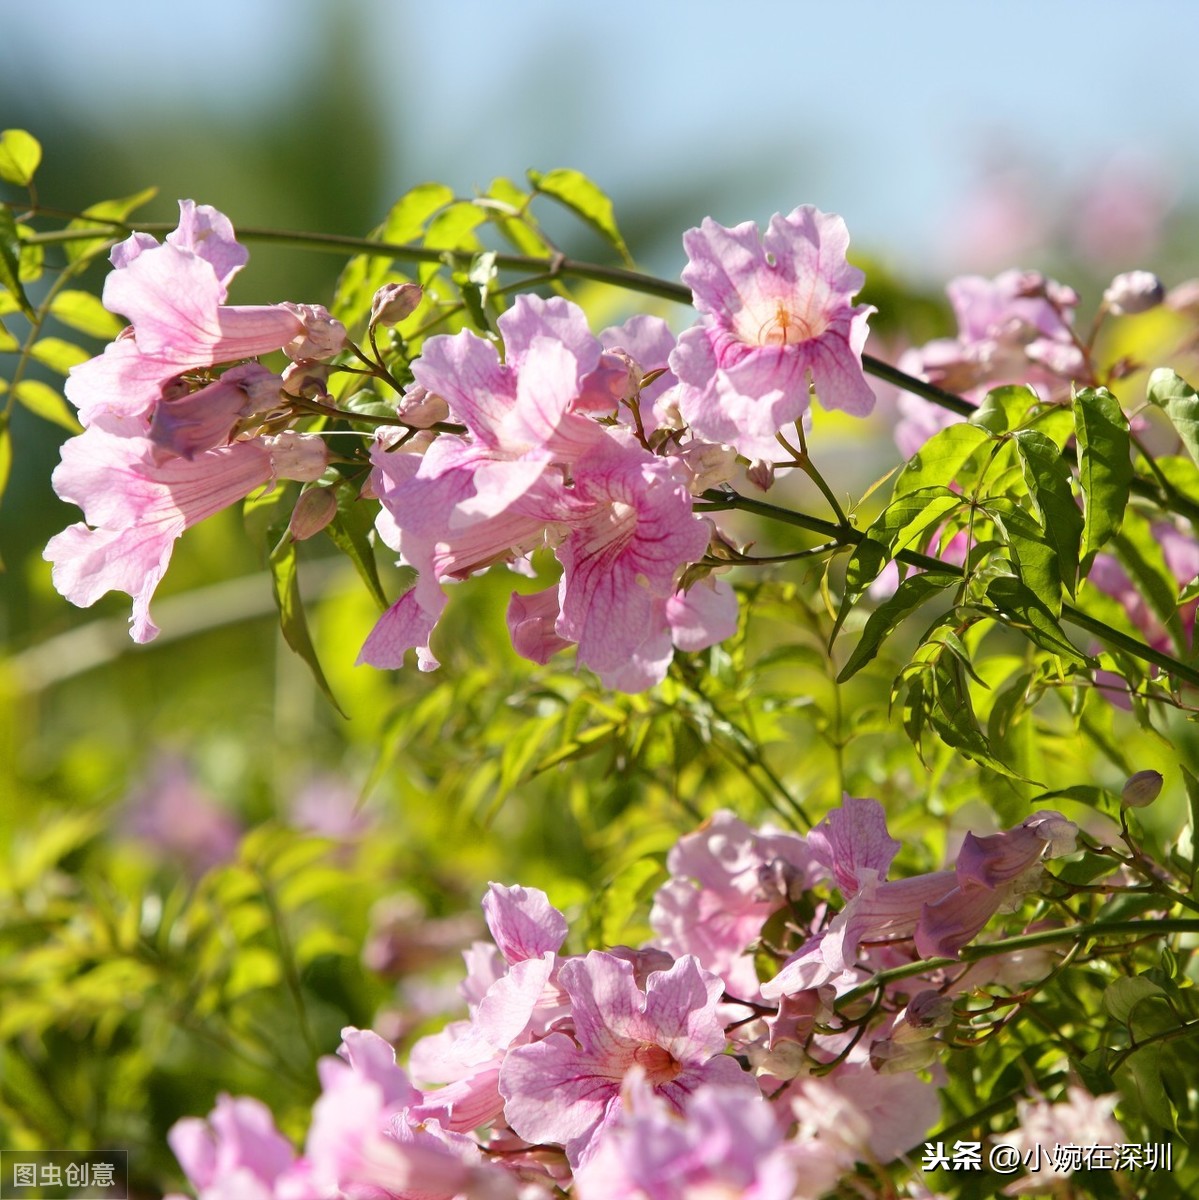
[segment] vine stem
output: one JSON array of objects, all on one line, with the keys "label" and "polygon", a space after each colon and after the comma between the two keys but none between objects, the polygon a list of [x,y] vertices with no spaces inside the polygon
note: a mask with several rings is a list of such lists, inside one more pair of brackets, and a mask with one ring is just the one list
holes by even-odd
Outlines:
[{"label": "vine stem", "polygon": [[[549,258],[496,251],[493,261],[498,268],[534,273],[545,283],[564,276],[586,279],[689,306],[694,302],[691,291],[685,285],[626,268],[593,263],[556,254]],[[370,238],[246,226],[237,228],[238,236],[248,240],[337,254],[358,253],[416,262],[469,264],[474,252],[446,250]],[[967,419],[977,407],[965,398],[906,373],[870,354],[861,354],[863,371]],[[41,208],[32,214],[89,220],[89,229],[67,229],[26,234],[23,241],[46,245],[96,239],[98,226],[106,225],[124,234],[135,230],[159,235],[173,232],[175,224],[163,222],[117,222]],[[1199,522],[1199,502],[1187,497],[1168,483],[1135,475],[1130,485],[1134,493]],[[1077,461],[1072,449],[1062,452],[1066,461]]]},{"label": "vine stem", "polygon": [[1143,935],[1149,929],[1156,933],[1184,932],[1199,933],[1199,918],[1177,918],[1151,920],[1099,920],[1056,929],[1021,935],[998,942],[964,947],[957,958],[941,957],[926,959],[876,973],[869,979],[838,998],[840,1003],[849,1003],[893,982],[941,968],[953,967],[1012,952],[1070,941],[1115,934]]},{"label": "vine stem", "polygon": [[[696,511],[742,510],[768,519],[796,526],[818,533],[843,546],[855,546],[865,539],[864,532],[852,526],[843,526],[797,511],[786,509],[732,492],[709,490],[702,494],[703,504],[696,505]],[[1199,669],[1188,665],[1112,627],[1069,604],[1063,604],[1061,612],[1063,619],[1093,634],[1101,640],[1199,687]],[[905,550],[895,556],[898,560],[926,571],[944,574],[962,575],[962,568],[929,556]]]}]

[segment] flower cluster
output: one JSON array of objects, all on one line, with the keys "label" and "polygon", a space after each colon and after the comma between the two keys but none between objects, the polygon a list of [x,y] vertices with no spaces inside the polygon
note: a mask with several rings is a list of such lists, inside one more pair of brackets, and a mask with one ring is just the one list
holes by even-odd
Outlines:
[{"label": "flower cluster", "polygon": [[277,433],[269,417],[281,405],[284,380],[250,359],[281,349],[295,360],[328,357],[340,348],[345,331],[323,308],[289,305],[235,307],[224,303],[231,280],[248,259],[226,218],[213,208],[182,201],[179,227],[160,245],[147,234],[135,234],[112,250],[113,271],[104,285],[103,304],[133,322],[103,353],[73,370],[66,389],[86,430],[66,443],[51,482],[59,496],[82,508],[85,519],[52,538],[45,550],[56,588],[76,605],[89,606],[109,590],[123,591],[133,597],[132,637],[143,643],[159,632],[150,617],[149,603],[169,564],[175,542],[186,529],[278,479],[314,480],[321,476],[329,460],[322,440],[286,428]]},{"label": "flower cluster", "polygon": [[[385,613],[364,643],[359,661],[394,669],[413,648],[423,670],[438,666],[429,640],[447,602],[443,587],[499,562],[532,577],[531,551],[549,546],[562,567],[557,584],[512,596],[507,619],[516,651],[539,664],[567,646],[610,687],[636,692],[662,679],[676,649],[702,650],[736,631],[737,605],[733,590],[703,563],[713,529],[693,508],[694,497],[731,479],[737,454],[767,464],[782,453],[776,438],[806,415],[812,385],[824,403],[862,414],[874,403],[860,366],[869,309],[850,304],[863,276],[847,263],[844,222],[809,207],[773,219],[764,237],[749,223],[729,230],[709,220],[686,235],[687,270],[701,320],[677,341],[661,319],[640,315],[595,337],[577,305],[522,295],[498,320],[499,344],[468,331],[426,339],[394,408],[406,434],[387,424],[372,442],[370,494],[381,504],[377,535],[417,572],[416,584]],[[320,437],[298,431],[311,414],[296,398],[332,402],[323,385],[349,345],[343,328],[322,308],[289,304],[244,308],[225,304],[229,282],[248,259],[224,215],[185,200],[178,229],[161,245],[139,233],[114,248],[103,303],[132,323],[103,353],[72,371],[67,390],[87,431],[66,444],[53,483],[60,496],[82,507],[86,520],[57,535],[47,547],[57,589],[80,606],[115,588],[134,596],[133,637],[144,642],[156,635],[148,604],[183,530],[278,478],[316,481],[329,461]],[[416,284],[386,284],[374,299],[369,334],[410,316],[422,298]],[[316,531],[336,513],[327,489],[303,499],[291,525],[295,537]],[[279,350],[294,360],[282,376],[257,360]]]},{"label": "flower cluster", "polygon": [[[1075,827],[1058,813],[1040,812],[1012,830],[965,838],[951,870],[887,880],[897,848],[876,801],[848,798],[806,837],[768,827],[755,831],[728,812],[720,812],[674,847],[650,918],[657,937],[647,946],[565,955],[568,922],[538,889],[491,884],[482,906],[492,939],[466,951],[467,975],[460,988],[469,1015],[416,1042],[405,1070],[378,1034],[346,1028],[338,1057],[320,1062],[321,1089],[302,1156],[291,1148],[256,1101],[221,1097],[208,1122],[184,1120],[172,1131],[171,1142],[200,1200],[236,1195],[274,1200],[447,1200],[462,1196],[549,1198],[571,1183],[582,1200],[667,1200],[708,1193],[762,1200],[817,1200],[859,1161],[885,1163],[918,1145],[940,1115],[936,1088],[917,1073],[934,1063],[955,1018],[955,998],[987,981],[977,965],[946,965],[1000,908],[1011,910],[1036,885],[1043,859],[1071,851]],[[839,999],[881,969],[931,958],[927,970],[887,983],[869,1009],[837,1008]],[[753,963],[776,952],[766,928],[797,931],[804,943],[770,973]],[[1052,966],[1027,959],[991,971],[1028,982]]]}]

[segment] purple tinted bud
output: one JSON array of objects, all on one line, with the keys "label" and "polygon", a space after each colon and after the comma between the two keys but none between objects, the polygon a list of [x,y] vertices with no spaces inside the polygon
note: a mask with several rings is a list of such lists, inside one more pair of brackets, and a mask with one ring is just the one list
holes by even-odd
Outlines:
[{"label": "purple tinted bud", "polygon": [[284,352],[293,361],[305,359],[323,359],[331,357],[345,347],[346,331],[344,325],[330,314],[324,306],[287,303],[280,306],[297,316],[303,323],[303,332],[282,348]]},{"label": "purple tinted bud", "polygon": [[931,988],[917,994],[908,1004],[904,1013],[904,1019],[909,1025],[922,1029],[944,1028],[953,1021],[953,999]]},{"label": "purple tinted bud", "polygon": [[282,390],[288,395],[303,398],[319,397],[326,394],[330,368],[328,364],[308,359],[302,359],[293,362],[285,369],[282,376],[283,384]]},{"label": "purple tinted bud", "polygon": [[388,283],[379,288],[372,299],[370,324],[389,327],[400,323],[414,312],[423,298],[423,289],[419,284],[407,282],[405,283]]},{"label": "purple tinted bud", "polygon": [[1130,315],[1145,312],[1161,304],[1165,298],[1165,289],[1156,275],[1144,270],[1136,270],[1115,276],[1105,291],[1103,298],[1110,312],[1116,315]]},{"label": "purple tinted bud", "polygon": [[1163,784],[1163,776],[1158,771],[1150,769],[1137,772],[1127,780],[1122,790],[1122,804],[1127,807],[1139,808],[1149,806],[1161,792]]}]

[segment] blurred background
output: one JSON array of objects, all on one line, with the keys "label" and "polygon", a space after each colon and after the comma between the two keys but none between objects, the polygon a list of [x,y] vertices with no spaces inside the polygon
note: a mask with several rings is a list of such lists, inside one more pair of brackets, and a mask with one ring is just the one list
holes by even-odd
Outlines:
[{"label": "blurred background", "polygon": [[[13,424],[19,455],[0,515],[0,637],[11,653],[0,672],[0,831],[8,855],[0,1033],[0,1129],[7,1145],[135,1145],[144,1194],[174,1170],[162,1140],[171,1120],[207,1109],[217,1088],[274,1094],[283,1127],[298,1134],[315,1086],[311,1058],[334,1048],[341,1023],[372,1023],[399,1039],[445,1007],[452,987],[415,982],[399,1001],[393,982],[414,967],[447,961],[478,931],[477,900],[486,878],[544,886],[568,910],[617,877],[586,939],[632,938],[629,921],[661,877],[643,862],[715,803],[761,804],[750,763],[704,755],[665,729],[670,700],[604,700],[568,673],[533,678],[496,636],[507,586],[489,578],[457,591],[443,630],[445,672],[388,676],[351,666],[374,611],[351,577],[315,575],[317,645],[349,721],[335,715],[279,639],[267,582],[233,512],[186,535],[154,608],[165,635],[149,648],[130,644],[124,596],[79,613],[53,592],[41,547],[77,515],[48,484],[63,431],[18,409]],[[876,353],[953,330],[942,287],[953,274],[1036,267],[1080,288],[1084,313],[1115,272],[1148,266],[1171,287],[1199,272],[1199,109],[1185,52],[1197,42],[1199,10],[1190,0],[1045,0],[804,3],[610,0],[601,6],[533,0],[415,4],[405,0],[215,0],[191,9],[133,0],[115,7],[65,0],[33,6],[0,0],[0,128],[28,128],[46,150],[36,184],[43,205],[69,210],[157,186],[144,219],[173,221],[181,196],[217,206],[240,225],[364,235],[401,193],[421,180],[445,181],[463,195],[529,168],[578,167],[605,188],[641,267],[674,279],[684,263],[680,233],[709,214],[728,225],[811,203],[845,217],[879,313]],[[255,244],[232,300],[328,302],[341,259]],[[579,725],[606,704],[634,751],[571,755],[572,775],[530,774],[564,711]],[[791,776],[818,813],[837,798],[835,778],[817,744]],[[911,793],[912,777],[879,770],[856,794]],[[791,737],[785,715],[761,735]],[[885,407],[870,436],[888,442]]]}]

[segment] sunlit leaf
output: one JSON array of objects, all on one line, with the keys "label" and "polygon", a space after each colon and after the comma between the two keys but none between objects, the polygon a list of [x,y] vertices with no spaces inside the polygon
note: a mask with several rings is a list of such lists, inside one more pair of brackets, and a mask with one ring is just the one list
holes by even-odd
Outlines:
[{"label": "sunlit leaf", "polygon": [[34,343],[30,350],[31,358],[57,373],[65,376],[71,369],[92,357],[87,351],[78,346],[56,337],[45,337]]},{"label": "sunlit leaf", "polygon": [[42,148],[38,140],[26,131],[19,129],[7,129],[0,133],[0,179],[24,187],[30,184],[42,157]]},{"label": "sunlit leaf", "polygon": [[299,588],[296,544],[288,535],[280,539],[269,560],[274,595],[280,618],[280,626],[287,644],[309,667],[315,681],[331,704],[344,715],[329,686],[319,662],[310,634]]},{"label": "sunlit leaf", "polygon": [[1173,371],[1167,368],[1158,368],[1151,373],[1147,389],[1148,400],[1164,409],[1192,459],[1199,463],[1199,395],[1189,384]]},{"label": "sunlit leaf", "polygon": [[838,675],[837,682],[842,683],[849,679],[876,656],[883,642],[905,618],[926,602],[958,581],[954,576],[922,573],[910,576],[900,583],[895,593],[885,601],[871,614],[849,659]]},{"label": "sunlit leaf", "polygon": [[36,320],[36,314],[24,291],[21,278],[22,243],[9,205],[0,204],[0,285],[12,296],[21,312],[31,321]]},{"label": "sunlit leaf", "polygon": [[77,262],[103,252],[111,243],[123,239],[124,233],[119,227],[115,228],[111,222],[124,223],[131,214],[154,198],[158,189],[151,187],[129,196],[100,202],[85,209],[81,217],[73,220],[67,226],[68,230],[79,231],[97,230],[97,237],[65,242],[64,249],[69,262]]},{"label": "sunlit leaf", "polygon": [[1081,570],[1084,575],[1088,572],[1097,552],[1121,527],[1127,506],[1133,471],[1131,462],[1128,423],[1116,398],[1107,389],[1088,389],[1076,393],[1073,405],[1078,454],[1078,474],[1084,501],[1084,521]]},{"label": "sunlit leaf", "polygon": [[1034,430],[1022,430],[1013,435],[1024,476],[1035,510],[1049,542],[1056,549],[1060,578],[1068,593],[1073,597],[1078,570],[1079,548],[1083,530],[1083,516],[1074,500],[1070,484],[1070,471],[1057,446],[1041,433]]},{"label": "sunlit leaf", "polygon": [[549,196],[563,204],[592,227],[613,246],[626,264],[632,266],[632,258],[616,223],[613,205],[610,199],[595,183],[582,173],[574,169],[560,168],[544,173],[531,170],[526,173],[530,185],[536,192]]},{"label": "sunlit leaf", "polygon": [[993,439],[988,431],[975,425],[963,422],[949,426],[931,437],[907,463],[896,480],[893,493],[896,498],[932,486],[966,485],[971,478],[971,468],[975,465],[983,447],[993,445]]},{"label": "sunlit leaf", "polygon": [[82,428],[77,419],[72,408],[61,394],[47,384],[39,380],[23,379],[14,388],[14,396],[25,408],[42,418],[59,425],[74,434],[82,433]]},{"label": "sunlit leaf", "polygon": [[126,324],[123,320],[106,309],[98,297],[88,292],[68,289],[55,294],[48,311],[60,322],[84,334],[101,339],[113,339],[120,333]]}]

